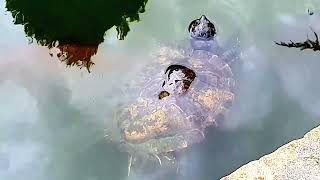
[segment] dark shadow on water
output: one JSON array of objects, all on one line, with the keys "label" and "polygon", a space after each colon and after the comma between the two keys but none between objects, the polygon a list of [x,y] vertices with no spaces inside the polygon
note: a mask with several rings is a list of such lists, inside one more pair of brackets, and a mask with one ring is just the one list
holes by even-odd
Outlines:
[{"label": "dark shadow on water", "polygon": [[48,0],[44,1],[38,0],[6,0],[6,9],[11,12],[14,19],[14,24],[23,25],[26,35],[32,43],[34,38],[40,45],[50,48],[56,47],[61,51],[57,55],[60,60],[71,66],[75,65],[89,69],[93,63],[90,58],[97,53],[98,45],[104,41],[104,36],[106,31],[115,26],[118,34],[118,39],[123,40],[130,30],[128,22],[139,21],[139,13],[144,13],[147,0],[94,0],[78,1]]},{"label": "dark shadow on water", "polygon": [[107,143],[104,139],[99,141],[98,141],[84,149],[79,152],[73,154],[73,156],[58,160],[64,162],[59,162],[59,165],[55,164],[50,167],[50,172],[47,174],[53,174],[46,179],[50,180],[54,180],[58,179],[65,180],[111,180],[122,180],[126,178],[127,170],[127,157],[126,153],[120,152],[116,146],[111,143]]},{"label": "dark shadow on water", "polygon": [[74,160],[72,165],[73,169],[70,170],[72,175],[71,179],[86,180],[91,178],[96,180],[115,179],[124,179],[127,172],[127,158],[126,153],[121,153],[114,145],[110,143],[106,143],[105,140],[102,140],[91,146],[87,150],[83,152],[78,154]]}]

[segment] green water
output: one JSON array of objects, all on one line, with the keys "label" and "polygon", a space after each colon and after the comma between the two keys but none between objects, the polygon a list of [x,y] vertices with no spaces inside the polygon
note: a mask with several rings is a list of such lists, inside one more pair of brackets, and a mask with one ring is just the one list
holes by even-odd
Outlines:
[{"label": "green water", "polygon": [[[320,124],[320,86],[318,82],[320,62],[319,52],[303,51],[276,46],[273,41],[288,40],[304,41],[308,35],[312,38],[311,27],[320,34],[320,2],[316,0],[305,1],[301,0],[266,1],[260,0],[206,0],[198,2],[189,0],[148,0],[144,13],[140,14],[140,21],[129,23],[130,30],[122,42],[117,39],[117,29],[113,27],[107,31],[103,39],[101,34],[112,25],[105,26],[97,33],[89,23],[84,23],[75,16],[66,16],[84,28],[74,34],[74,39],[91,40],[96,38],[99,45],[98,52],[92,59],[95,63],[90,74],[84,69],[80,70],[76,67],[68,68],[55,57],[50,57],[48,48],[35,43],[29,44],[23,25],[14,25],[11,12],[6,11],[5,2],[0,3],[0,117],[0,179],[13,180],[97,180],[173,179],[200,180],[218,179],[230,173],[247,162],[258,158],[273,151],[279,146],[299,137],[312,128]],[[180,175],[168,174],[160,167],[152,173],[145,174],[141,173],[127,176],[128,155],[117,148],[116,141],[115,123],[111,117],[116,105],[123,100],[118,91],[125,83],[135,78],[134,73],[139,65],[150,62],[151,58],[150,53],[155,52],[160,43],[168,43],[186,38],[189,22],[203,14],[214,21],[218,31],[219,38],[223,41],[236,32],[240,32],[239,37],[243,49],[242,63],[233,68],[237,82],[236,101],[219,129],[208,129],[205,141],[190,148],[180,159]],[[99,22],[104,18],[108,20],[108,8],[99,7],[99,20],[88,12],[85,21]],[[85,10],[88,5],[79,3],[79,8]],[[315,12],[312,16],[307,14],[308,8]],[[54,39],[60,38],[61,33],[55,34]],[[83,38],[82,33],[89,35]],[[46,29],[51,30],[54,26]]]}]

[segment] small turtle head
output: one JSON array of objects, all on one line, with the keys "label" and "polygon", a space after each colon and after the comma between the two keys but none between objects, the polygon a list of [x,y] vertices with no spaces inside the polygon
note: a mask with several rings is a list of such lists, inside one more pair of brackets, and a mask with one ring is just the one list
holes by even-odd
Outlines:
[{"label": "small turtle head", "polygon": [[205,15],[203,15],[198,19],[196,19],[191,22],[188,29],[191,38],[199,40],[210,40],[215,36],[216,32],[216,30],[213,23],[212,23],[207,19]]}]

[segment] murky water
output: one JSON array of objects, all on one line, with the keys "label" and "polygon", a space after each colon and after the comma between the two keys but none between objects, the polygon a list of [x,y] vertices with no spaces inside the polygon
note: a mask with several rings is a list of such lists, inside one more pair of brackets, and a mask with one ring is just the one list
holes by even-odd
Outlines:
[{"label": "murky water", "polygon": [[[29,44],[22,25],[13,25],[11,13],[6,11],[5,2],[1,2],[0,15],[0,128],[0,179],[13,180],[27,179],[38,180],[79,180],[166,179],[217,179],[230,173],[243,164],[271,152],[281,145],[293,139],[301,137],[304,133],[320,123],[320,87],[319,81],[320,54],[309,50],[303,51],[276,46],[273,41],[304,41],[308,37],[313,38],[311,28],[320,34],[320,1],[294,0],[273,1],[253,0],[205,0],[198,2],[190,0],[149,0],[146,6],[146,12],[140,15],[141,21],[130,23],[131,30],[124,41],[117,40],[116,28],[112,28],[106,33],[104,42],[99,45],[98,53],[91,58],[95,63],[90,74],[84,69],[80,70],[76,67],[68,68],[55,57],[50,57],[48,49],[35,43]],[[225,40],[236,32],[240,32],[241,45],[243,49],[243,62],[234,68],[237,82],[237,100],[220,128],[208,130],[206,141],[187,150],[180,161],[181,177],[165,174],[160,170],[150,174],[140,174],[127,177],[128,155],[118,149],[111,139],[116,140],[112,118],[112,114],[116,106],[121,100],[118,91],[125,83],[133,79],[136,66],[150,62],[150,54],[158,48],[159,43],[168,43],[186,38],[189,22],[203,14],[215,22],[220,39]],[[307,8],[315,12],[312,16],[307,14]]]}]

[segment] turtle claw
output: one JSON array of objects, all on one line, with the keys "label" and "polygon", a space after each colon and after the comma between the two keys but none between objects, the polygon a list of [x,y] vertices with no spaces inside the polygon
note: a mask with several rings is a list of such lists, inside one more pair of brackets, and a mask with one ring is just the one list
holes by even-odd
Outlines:
[{"label": "turtle claw", "polygon": [[154,156],[156,157],[159,162],[160,166],[162,166],[162,162],[159,156],[155,154]]},{"label": "turtle claw", "polygon": [[172,161],[174,159],[169,158],[168,156],[164,156],[168,161]]},{"label": "turtle claw", "polygon": [[130,155],[128,163],[128,172],[127,176],[129,177],[130,175],[132,164],[132,159],[133,159],[132,155]]}]

